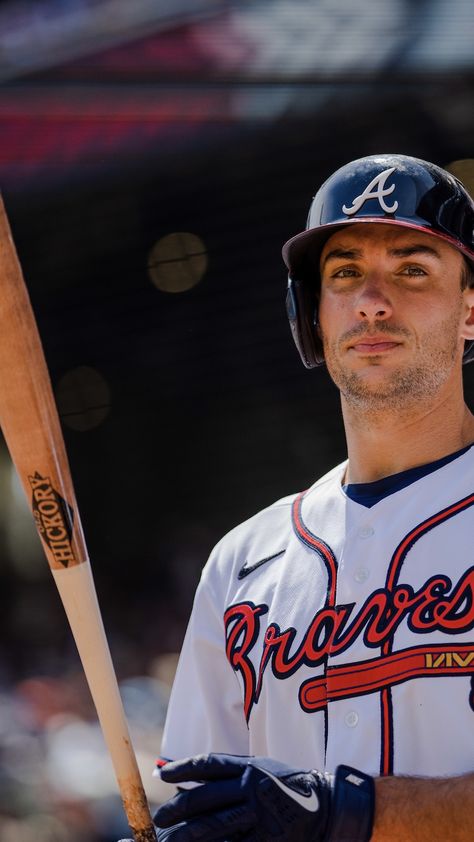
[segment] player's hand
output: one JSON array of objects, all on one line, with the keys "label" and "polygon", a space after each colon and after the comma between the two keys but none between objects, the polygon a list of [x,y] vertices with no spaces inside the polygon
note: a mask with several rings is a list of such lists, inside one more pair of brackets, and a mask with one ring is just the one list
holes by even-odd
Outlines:
[{"label": "player's hand", "polygon": [[167,764],[160,770],[163,781],[177,784],[190,781],[206,782],[201,786],[181,792],[160,807],[154,818],[160,842],[169,839],[173,842],[184,842],[188,840],[231,840],[237,835],[239,839],[255,838],[257,830],[259,839],[308,840],[315,842],[324,838],[328,820],[329,784],[326,778],[315,773],[299,772],[268,758],[244,757],[220,754],[209,754]]},{"label": "player's hand", "polygon": [[[182,791],[160,807],[154,817],[159,842],[221,842],[225,840],[243,840],[263,842],[277,839],[281,842],[328,842],[332,839],[345,838],[358,842],[366,842],[370,839],[372,819],[364,798],[364,815],[355,820],[351,813],[351,824],[337,824],[338,836],[332,836],[335,817],[332,777],[315,771],[307,772],[296,770],[269,758],[211,754],[168,763],[160,769],[162,780],[171,783],[200,782],[201,786]],[[370,779],[362,775],[359,786],[365,785]],[[338,833],[349,830],[346,836]]]}]

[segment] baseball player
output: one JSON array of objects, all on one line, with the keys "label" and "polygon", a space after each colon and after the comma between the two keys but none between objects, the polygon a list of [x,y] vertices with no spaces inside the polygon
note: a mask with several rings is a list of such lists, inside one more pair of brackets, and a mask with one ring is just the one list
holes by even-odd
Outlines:
[{"label": "baseball player", "polygon": [[462,842],[473,839],[474,816],[474,418],[463,401],[462,363],[474,358],[474,203],[458,179],[431,163],[400,155],[376,155],[348,163],[323,183],[312,204],[306,230],[287,241],[282,253],[289,271],[287,306],[292,333],[306,367],[325,364],[340,393],[349,457],[304,492],[284,498],[237,527],[218,544],[202,574],[173,687],[159,764],[162,779],[177,784],[180,792],[159,808],[155,818],[160,840],[280,840],[284,842],[384,842],[388,840]]}]

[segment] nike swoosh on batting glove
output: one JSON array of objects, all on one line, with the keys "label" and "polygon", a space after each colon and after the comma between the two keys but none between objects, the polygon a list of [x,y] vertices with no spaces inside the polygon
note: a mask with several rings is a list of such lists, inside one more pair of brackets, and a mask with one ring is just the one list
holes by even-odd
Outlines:
[{"label": "nike swoosh on batting glove", "polygon": [[[316,771],[306,772],[295,770],[271,758],[210,754],[169,763],[161,769],[162,780],[171,783],[199,782],[201,786],[182,791],[160,807],[154,817],[159,842],[221,842],[225,840],[256,840],[266,842],[278,838],[279,842],[327,842],[347,840],[354,842],[367,842],[371,834],[373,809],[373,780],[349,767],[339,767],[346,772],[336,774],[336,790],[333,785],[333,777]],[[333,836],[332,827],[337,830],[337,836]],[[356,790],[356,796],[352,798],[352,790]]]}]

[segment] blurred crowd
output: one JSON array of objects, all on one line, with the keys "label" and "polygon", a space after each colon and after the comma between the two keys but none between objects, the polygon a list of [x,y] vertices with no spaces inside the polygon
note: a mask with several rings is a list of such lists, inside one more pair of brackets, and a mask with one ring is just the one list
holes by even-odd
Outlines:
[{"label": "blurred crowd", "polygon": [[[82,671],[78,666],[59,676],[38,676],[21,680],[9,686],[0,684],[0,842],[112,842],[131,835],[118,793],[116,780]],[[152,775],[157,754],[177,655],[169,653],[152,660],[146,674],[127,678],[120,682],[120,689],[135,751],[151,810],[170,794],[169,789]]]}]

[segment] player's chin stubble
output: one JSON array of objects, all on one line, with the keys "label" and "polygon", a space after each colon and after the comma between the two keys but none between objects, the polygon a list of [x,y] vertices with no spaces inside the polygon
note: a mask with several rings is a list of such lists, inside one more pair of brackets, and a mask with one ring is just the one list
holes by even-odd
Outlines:
[{"label": "player's chin stubble", "polygon": [[[385,376],[371,382],[360,373],[343,364],[346,342],[358,334],[362,336],[362,331],[346,334],[337,341],[330,342],[322,335],[326,364],[331,377],[349,406],[366,411],[400,411],[416,405],[436,395],[449,376],[458,352],[458,336],[459,314],[455,313],[430,332],[423,335],[415,353],[413,362],[387,371]],[[375,327],[378,333],[385,332],[397,337],[410,339],[411,334],[404,329],[395,329],[384,322]],[[373,358],[372,365],[379,366],[378,361]]]}]

